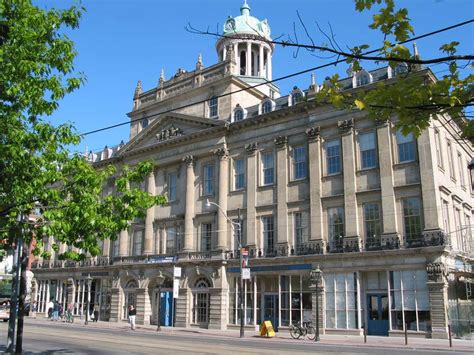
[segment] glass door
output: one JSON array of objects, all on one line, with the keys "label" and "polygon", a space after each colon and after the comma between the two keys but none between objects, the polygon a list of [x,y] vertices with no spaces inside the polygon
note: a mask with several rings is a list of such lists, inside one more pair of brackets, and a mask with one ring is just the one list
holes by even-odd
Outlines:
[{"label": "glass door", "polygon": [[368,334],[373,335],[388,336],[389,324],[389,311],[388,298],[387,294],[373,294],[367,296],[368,322]]}]

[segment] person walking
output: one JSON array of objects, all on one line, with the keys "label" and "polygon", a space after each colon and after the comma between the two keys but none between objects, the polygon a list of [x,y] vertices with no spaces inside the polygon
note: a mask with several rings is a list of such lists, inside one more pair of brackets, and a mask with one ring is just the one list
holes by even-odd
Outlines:
[{"label": "person walking", "polygon": [[99,314],[99,309],[97,305],[95,305],[94,308],[93,312],[94,318],[94,322],[98,322]]},{"label": "person walking", "polygon": [[128,316],[130,325],[132,330],[135,330],[135,326],[136,310],[134,306],[132,305],[130,305],[128,311]]},{"label": "person walking", "polygon": [[46,307],[47,315],[48,318],[52,320],[52,319],[54,304],[52,300],[52,299],[47,303]]},{"label": "person walking", "polygon": [[57,300],[55,300],[53,304],[53,314],[52,319],[53,321],[57,321],[59,320],[59,316],[60,306]]}]

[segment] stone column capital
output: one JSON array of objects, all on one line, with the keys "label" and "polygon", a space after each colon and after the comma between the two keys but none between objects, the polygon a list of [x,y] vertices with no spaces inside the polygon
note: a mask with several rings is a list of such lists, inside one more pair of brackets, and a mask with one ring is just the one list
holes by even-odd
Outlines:
[{"label": "stone column capital", "polygon": [[193,167],[195,160],[194,156],[192,155],[185,155],[187,156],[183,157],[182,161],[188,166],[186,167]]},{"label": "stone column capital", "polygon": [[287,136],[278,136],[278,137],[274,139],[275,144],[278,150],[279,149],[284,149],[286,147],[288,139]]},{"label": "stone column capital", "polygon": [[343,134],[349,134],[353,133],[354,125],[354,120],[355,119],[351,118],[350,119],[338,122],[338,126],[343,132]]},{"label": "stone column capital", "polygon": [[214,151],[214,154],[216,154],[220,160],[224,160],[228,159],[229,155],[229,150],[224,146],[219,148]]},{"label": "stone column capital", "polygon": [[257,142],[253,142],[255,143],[250,143],[245,145],[245,149],[249,155],[250,155],[254,154],[257,148]]},{"label": "stone column capital", "polygon": [[319,140],[320,136],[320,127],[318,126],[307,128],[305,132],[307,136],[309,141],[314,141]]}]

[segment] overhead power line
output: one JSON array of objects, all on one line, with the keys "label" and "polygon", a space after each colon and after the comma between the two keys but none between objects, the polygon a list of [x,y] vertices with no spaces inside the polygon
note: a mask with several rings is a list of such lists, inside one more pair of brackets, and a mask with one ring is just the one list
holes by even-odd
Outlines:
[{"label": "overhead power line", "polygon": [[[259,87],[270,83],[274,83],[317,70],[338,64],[346,61],[346,59],[344,58],[314,67],[283,76],[261,83],[226,93],[214,97],[220,98],[232,95]],[[130,120],[86,132],[79,135],[84,136],[116,128],[136,122],[140,121],[146,118],[154,117],[186,108],[196,105],[206,103],[208,99],[200,100],[171,109],[166,110],[150,115],[142,117],[138,119]],[[399,42],[393,45],[403,44],[431,36],[473,23],[474,19],[465,21],[446,27],[437,30]],[[384,48],[378,48],[361,54],[364,55],[375,53],[383,49]]]}]

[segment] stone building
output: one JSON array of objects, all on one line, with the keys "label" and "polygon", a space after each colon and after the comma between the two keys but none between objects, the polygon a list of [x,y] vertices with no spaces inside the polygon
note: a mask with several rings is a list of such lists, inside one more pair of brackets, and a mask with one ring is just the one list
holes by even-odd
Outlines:
[{"label": "stone building", "polygon": [[[151,208],[143,221],[135,221],[113,241],[104,241],[102,256],[77,263],[60,261],[54,256],[49,260],[37,260],[34,265],[35,298],[43,312],[47,300],[53,297],[64,303],[74,303],[76,315],[80,313],[87,298],[86,276],[92,276],[91,302],[100,308],[101,321],[125,321],[127,305],[136,304],[138,323],[156,324],[158,305],[157,275],[166,276],[161,291],[161,324],[165,326],[227,328],[240,325],[238,309],[239,281],[238,237],[249,252],[251,279],[244,283],[244,319],[248,328],[254,329],[267,318],[280,328],[297,321],[315,318],[315,298],[310,287],[309,271],[319,265],[324,279],[319,312],[323,331],[361,334],[365,325],[369,334],[399,336],[407,325],[409,333],[430,337],[446,337],[448,322],[471,317],[472,254],[471,219],[474,201],[468,166],[473,156],[473,145],[460,139],[458,125],[462,120],[440,115],[420,137],[405,136],[394,128],[394,122],[375,122],[366,118],[363,112],[341,111],[329,105],[317,105],[312,98],[320,87],[312,77],[310,88],[297,88],[282,95],[272,80],[273,45],[259,38],[271,39],[269,23],[250,16],[250,7],[244,2],[240,16],[228,18],[224,26],[224,36],[217,41],[218,63],[205,68],[200,55],[193,71],[179,70],[167,81],[162,71],[158,86],[144,92],[139,81],[133,98],[129,142],[88,155],[97,168],[118,162],[132,165],[144,159],[153,160],[155,169],[143,186],[150,194],[165,194],[169,202],[163,207]],[[345,91],[362,86],[369,88],[382,81],[388,85],[399,75],[406,75],[408,67],[401,65],[395,69],[387,68],[354,73],[340,82]],[[178,298],[173,298],[173,269],[181,266]],[[416,73],[430,80],[438,80],[428,68],[418,68]]]}]

